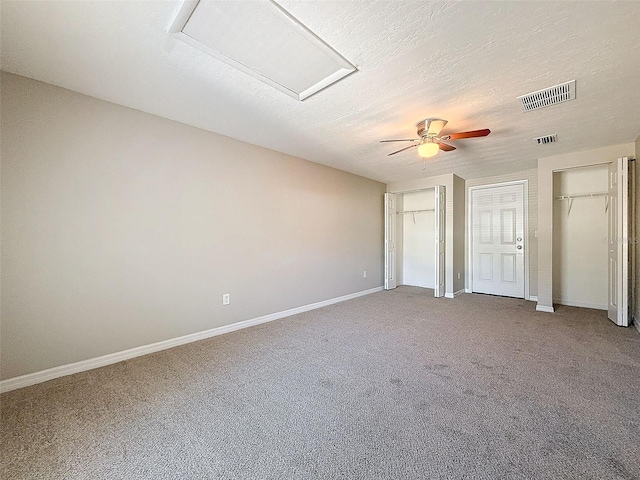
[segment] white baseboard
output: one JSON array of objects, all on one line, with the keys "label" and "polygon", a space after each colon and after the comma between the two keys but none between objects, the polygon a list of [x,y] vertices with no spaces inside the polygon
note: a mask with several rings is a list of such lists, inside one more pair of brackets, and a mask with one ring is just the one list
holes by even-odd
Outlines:
[{"label": "white baseboard", "polygon": [[473,291],[469,288],[465,288],[464,292],[467,293],[473,293]]},{"label": "white baseboard", "polygon": [[191,334],[137,347],[131,349],[48,369],[0,381],[0,393],[6,392],[40,383],[60,377],[93,369],[185,344],[276,320],[355,298],[382,291],[383,286],[370,289],[278,312]]},{"label": "white baseboard", "polygon": [[452,293],[454,294],[449,293],[445,293],[445,298],[454,298],[459,296],[464,293],[466,292],[464,291],[466,290],[462,289]]},{"label": "white baseboard", "polygon": [[560,299],[553,299],[554,303],[567,306],[573,306],[577,307],[594,309],[603,310],[607,310],[608,306],[605,304],[596,304],[585,302],[575,301]]},{"label": "white baseboard", "polygon": [[537,302],[538,301],[538,297],[536,296],[530,295],[529,297],[529,301],[533,301]]},{"label": "white baseboard", "polygon": [[546,306],[538,304],[537,306],[536,304],[536,311],[551,313],[554,313],[555,311],[553,306]]}]

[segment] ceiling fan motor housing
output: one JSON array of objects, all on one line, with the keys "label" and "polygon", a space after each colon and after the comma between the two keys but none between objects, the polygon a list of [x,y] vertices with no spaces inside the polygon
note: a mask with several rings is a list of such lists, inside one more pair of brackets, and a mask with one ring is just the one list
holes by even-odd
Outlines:
[{"label": "ceiling fan motor housing", "polygon": [[447,123],[447,121],[442,119],[434,118],[430,118],[423,120],[416,125],[417,129],[417,134],[421,137],[434,137],[438,135]]}]

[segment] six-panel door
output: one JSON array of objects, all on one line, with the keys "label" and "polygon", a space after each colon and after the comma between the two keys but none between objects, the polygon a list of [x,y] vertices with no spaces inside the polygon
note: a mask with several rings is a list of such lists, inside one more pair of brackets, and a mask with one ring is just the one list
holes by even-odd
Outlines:
[{"label": "six-panel door", "polygon": [[473,292],[523,298],[525,294],[525,266],[524,187],[523,183],[472,190],[472,288]]}]

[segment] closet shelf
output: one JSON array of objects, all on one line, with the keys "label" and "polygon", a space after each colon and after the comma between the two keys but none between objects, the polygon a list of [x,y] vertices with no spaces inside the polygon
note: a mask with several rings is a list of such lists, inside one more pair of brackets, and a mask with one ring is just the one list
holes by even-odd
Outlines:
[{"label": "closet shelf", "polygon": [[395,213],[405,215],[403,214],[408,214],[412,215],[412,219],[414,224],[416,223],[415,216],[417,214],[429,212],[435,212],[435,208],[431,209],[424,209],[416,210],[402,211],[398,211]]},{"label": "closet shelf", "polygon": [[557,196],[556,199],[561,200],[577,198],[589,197],[593,197],[606,196],[609,194],[606,192],[599,192],[595,193],[575,194],[573,194]]},{"label": "closet shelf", "polygon": [[595,193],[574,194],[562,195],[554,197],[558,200],[569,200],[568,205],[567,216],[569,216],[572,208],[574,199],[578,198],[605,197],[605,214],[608,210],[609,202],[609,197],[608,192],[593,192]]},{"label": "closet shelf", "polygon": [[422,210],[417,210],[401,211],[395,212],[398,214],[413,214],[427,212],[435,212],[435,209],[420,209]]}]

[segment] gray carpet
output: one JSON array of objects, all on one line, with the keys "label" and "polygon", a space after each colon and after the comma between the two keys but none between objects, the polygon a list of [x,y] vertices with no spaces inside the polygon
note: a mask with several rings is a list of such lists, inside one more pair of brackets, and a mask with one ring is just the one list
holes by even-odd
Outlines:
[{"label": "gray carpet", "polygon": [[640,479],[640,336],[636,330],[615,327],[602,311],[560,307],[555,315],[534,312],[534,302],[468,294],[452,300],[431,298],[431,291],[412,287],[400,287],[252,328],[4,394],[1,399],[1,479],[95,479],[190,478],[235,479],[411,479],[444,478],[495,479]]}]

